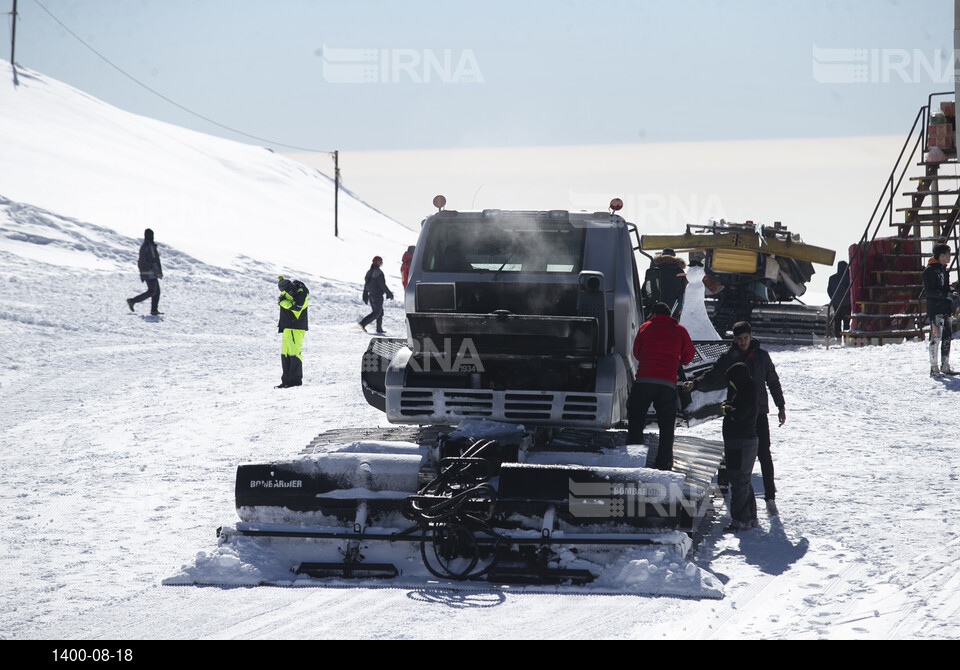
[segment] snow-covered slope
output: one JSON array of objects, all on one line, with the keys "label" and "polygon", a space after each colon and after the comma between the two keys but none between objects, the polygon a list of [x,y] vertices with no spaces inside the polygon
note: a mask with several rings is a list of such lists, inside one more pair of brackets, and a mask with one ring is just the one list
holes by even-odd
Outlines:
[{"label": "snow-covered slope", "polygon": [[[739,536],[722,535],[723,516],[709,529],[691,559],[723,584],[723,601],[627,596],[584,597],[515,589],[458,591],[435,588],[204,588],[163,586],[165,580],[211,557],[218,525],[234,523],[234,477],[238,463],[292,457],[321,430],[380,424],[383,416],[365,404],[359,388],[360,358],[368,342],[352,322],[363,313],[358,284],[369,261],[369,247],[401,249],[405,231],[357,204],[354,223],[369,222],[362,236],[310,238],[313,222],[288,223],[301,241],[277,246],[285,229],[263,213],[306,211],[329,196],[330,183],[263,152],[128,116],[34,73],[21,73],[21,88],[0,90],[0,453],[0,639],[55,639],[586,638],[960,638],[960,535],[954,519],[960,499],[958,381],[928,379],[924,343],[865,349],[777,348],[772,351],[787,396],[787,424],[772,428],[781,517],[760,519],[762,528]],[[305,386],[277,392],[280,369],[273,274],[277,265],[306,270],[314,301],[304,347]],[[134,267],[138,238],[146,224],[156,229],[165,266],[160,322],[129,313],[122,301],[142,289]],[[208,189],[215,189],[233,236],[205,227]],[[148,216],[175,201],[184,217],[165,222]],[[388,304],[387,330],[402,329],[402,312],[396,302]],[[711,421],[685,433],[718,440],[719,424]],[[221,663],[241,648],[228,646],[218,652]],[[163,177],[190,173],[192,180],[166,182]],[[137,198],[116,195],[120,184]]]},{"label": "snow-covered slope", "polygon": [[114,230],[131,238],[142,238],[144,228],[153,228],[157,242],[219,267],[242,268],[252,252],[274,277],[280,269],[329,277],[362,277],[375,254],[384,257],[387,276],[399,276],[400,257],[416,234],[342,191],[339,200],[338,237],[334,237],[334,191],[330,177],[263,148],[216,138],[125,112],[44,76],[18,67],[20,86],[12,86],[9,63],[0,60],[0,148],[0,197]]}]

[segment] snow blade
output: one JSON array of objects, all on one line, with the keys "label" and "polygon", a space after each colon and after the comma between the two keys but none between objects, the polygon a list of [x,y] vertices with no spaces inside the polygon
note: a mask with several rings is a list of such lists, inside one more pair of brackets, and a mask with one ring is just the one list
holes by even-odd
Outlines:
[{"label": "snow blade", "polygon": [[385,563],[352,563],[320,562],[301,562],[294,571],[296,575],[306,575],[317,579],[340,577],[350,579],[391,579],[399,576],[399,571],[393,564]]},{"label": "snow blade", "polygon": [[569,569],[538,569],[534,568],[528,569],[516,567],[499,567],[490,571],[489,576],[491,581],[507,584],[558,584],[585,585],[593,582],[596,577],[593,573],[587,570]]}]

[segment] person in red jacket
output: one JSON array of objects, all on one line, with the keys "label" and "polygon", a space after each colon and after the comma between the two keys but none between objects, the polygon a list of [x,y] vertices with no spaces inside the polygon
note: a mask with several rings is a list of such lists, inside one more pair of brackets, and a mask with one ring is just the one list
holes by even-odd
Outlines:
[{"label": "person in red jacket", "polygon": [[413,254],[415,247],[412,244],[402,256],[401,263],[401,278],[403,287],[406,288],[409,278],[410,267],[412,262]]},{"label": "person in red jacket", "polygon": [[659,441],[655,467],[660,470],[671,470],[673,465],[673,443],[678,404],[677,377],[679,367],[692,361],[695,350],[688,332],[676,319],[670,316],[670,306],[658,301],[653,307],[651,319],[640,326],[634,344],[633,353],[638,363],[636,376],[628,401],[628,443],[633,444],[642,444],[646,413],[653,403],[659,429]]}]

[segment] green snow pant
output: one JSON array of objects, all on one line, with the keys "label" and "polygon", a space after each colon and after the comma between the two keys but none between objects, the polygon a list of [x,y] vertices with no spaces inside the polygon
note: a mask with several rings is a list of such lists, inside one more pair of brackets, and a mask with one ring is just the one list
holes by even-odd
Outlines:
[{"label": "green snow pant", "polygon": [[298,386],[302,384],[302,360],[301,351],[305,331],[296,329],[283,329],[282,334],[282,343],[281,354],[282,372],[281,385],[286,386]]}]

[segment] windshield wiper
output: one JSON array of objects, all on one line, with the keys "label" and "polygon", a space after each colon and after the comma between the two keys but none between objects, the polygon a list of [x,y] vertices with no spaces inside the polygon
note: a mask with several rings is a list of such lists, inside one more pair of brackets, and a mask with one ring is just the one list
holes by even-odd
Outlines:
[{"label": "windshield wiper", "polygon": [[492,280],[496,280],[504,270],[505,266],[511,261],[517,251],[515,250],[508,255],[506,259],[503,263],[496,271],[493,276]]}]

